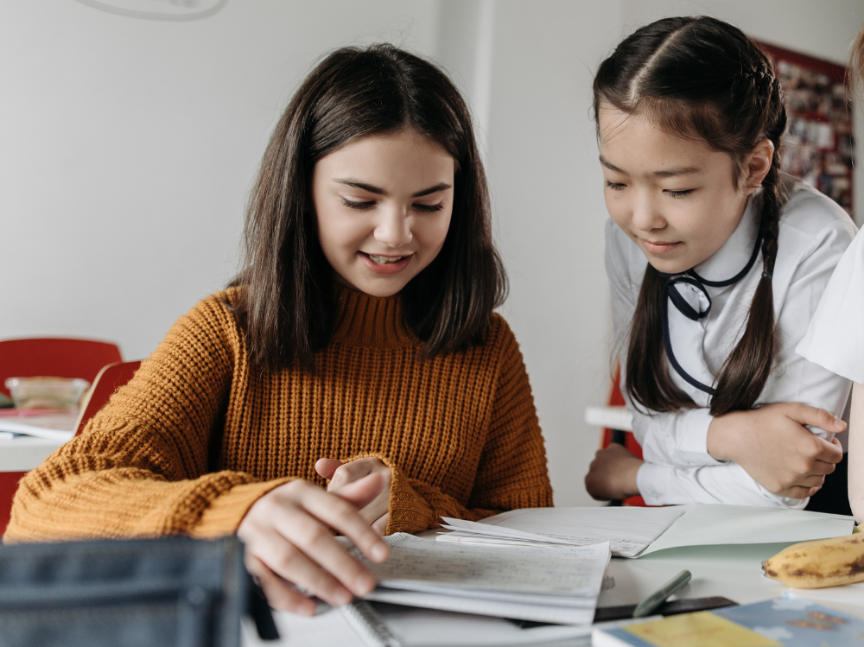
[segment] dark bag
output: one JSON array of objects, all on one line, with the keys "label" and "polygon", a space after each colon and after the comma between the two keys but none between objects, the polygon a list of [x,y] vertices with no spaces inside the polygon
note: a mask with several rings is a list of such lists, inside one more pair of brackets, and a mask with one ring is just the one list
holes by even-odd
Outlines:
[{"label": "dark bag", "polygon": [[158,539],[96,541],[0,546],[0,647],[239,647],[241,618],[250,612],[263,639],[279,638],[265,598],[243,567],[243,545],[235,536],[209,541],[178,537]]}]

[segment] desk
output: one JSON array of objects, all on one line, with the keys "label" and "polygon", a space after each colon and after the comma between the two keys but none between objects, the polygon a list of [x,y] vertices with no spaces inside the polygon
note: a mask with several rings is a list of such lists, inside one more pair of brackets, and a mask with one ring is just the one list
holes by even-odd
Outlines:
[{"label": "desk", "polygon": [[[763,577],[760,570],[761,562],[786,547],[788,543],[772,544],[679,548],[650,554],[639,559],[612,558],[605,575],[615,578],[615,587],[601,592],[597,605],[603,607],[637,603],[659,588],[681,570],[689,569],[693,576],[691,582],[680,591],[677,598],[689,598],[723,596],[741,604],[757,602],[778,597],[788,590],[784,585]],[[243,639],[244,647],[259,647],[287,645],[295,646],[334,644],[328,639],[337,637],[329,633],[337,623],[321,623],[320,636],[316,627],[313,633],[304,630],[299,641],[291,642],[286,635],[284,642],[264,643],[258,640],[251,628],[247,626]],[[816,600],[816,602],[864,620],[864,606]],[[426,531],[419,535],[433,539],[436,531]],[[448,626],[435,627],[435,632],[448,633]],[[351,631],[338,637],[350,643]],[[573,644],[589,644],[577,641]]]},{"label": "desk", "polygon": [[[9,517],[13,497],[21,478],[29,471],[37,467],[51,454],[62,445],[62,441],[37,438],[23,435],[19,436],[0,432],[0,537],[4,533]],[[47,428],[70,431],[74,430],[78,414],[41,416],[14,417],[9,410],[4,410],[4,419],[38,426],[43,423]]]},{"label": "desk", "polygon": [[[680,591],[677,597],[688,598],[723,596],[742,604],[746,604],[776,598],[789,589],[780,583],[761,576],[760,563],[785,548],[788,544],[774,544],[680,548],[651,554],[638,559],[612,558],[606,574],[615,578],[615,588],[601,592],[597,606],[612,606],[624,604],[635,604],[658,588],[681,570],[689,569],[693,576],[691,582]],[[831,602],[826,605],[864,620],[864,606]]]}]

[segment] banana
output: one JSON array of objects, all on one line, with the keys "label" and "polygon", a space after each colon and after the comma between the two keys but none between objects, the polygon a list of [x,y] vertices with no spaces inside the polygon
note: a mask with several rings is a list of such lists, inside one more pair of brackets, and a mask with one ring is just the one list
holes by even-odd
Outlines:
[{"label": "banana", "polygon": [[788,586],[796,588],[821,588],[841,585],[864,581],[864,533],[801,543],[790,546],[762,563],[762,573]]}]

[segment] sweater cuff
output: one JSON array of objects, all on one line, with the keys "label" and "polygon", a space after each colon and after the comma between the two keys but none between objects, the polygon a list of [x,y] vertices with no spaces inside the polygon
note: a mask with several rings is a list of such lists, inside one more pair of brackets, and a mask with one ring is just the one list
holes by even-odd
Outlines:
[{"label": "sweater cuff", "polygon": [[407,476],[397,466],[390,465],[392,473],[387,527],[384,533],[388,535],[398,532],[416,533],[438,525],[439,516],[428,503],[412,486]]},{"label": "sweater cuff", "polygon": [[391,475],[390,496],[388,510],[388,519],[385,534],[389,535],[398,532],[416,533],[437,526],[439,516],[426,500],[413,488],[407,475],[387,457],[379,454],[371,453],[363,453],[344,460],[343,462],[348,462],[361,458],[372,457],[380,460],[391,469]]},{"label": "sweater cuff", "polygon": [[272,490],[295,479],[291,477],[274,480],[238,485],[233,487],[227,492],[215,498],[203,512],[198,523],[191,531],[190,536],[197,538],[209,539],[234,534],[251,506],[260,498]]}]

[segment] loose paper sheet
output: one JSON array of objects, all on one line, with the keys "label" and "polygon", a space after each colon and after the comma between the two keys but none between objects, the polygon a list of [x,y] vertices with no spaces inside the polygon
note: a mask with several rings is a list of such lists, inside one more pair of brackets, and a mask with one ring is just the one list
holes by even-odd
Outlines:
[{"label": "loose paper sheet", "polygon": [[[570,545],[586,545],[609,541],[613,554],[623,556],[635,556],[645,549],[686,512],[689,506],[670,506],[661,508],[614,507],[554,508],[534,508],[509,511],[477,522],[445,518],[448,527],[467,532],[489,533],[494,536],[511,536],[518,539],[552,542]],[[448,535],[440,535],[438,540],[448,542]],[[461,537],[455,537],[459,541],[467,541]]]}]

